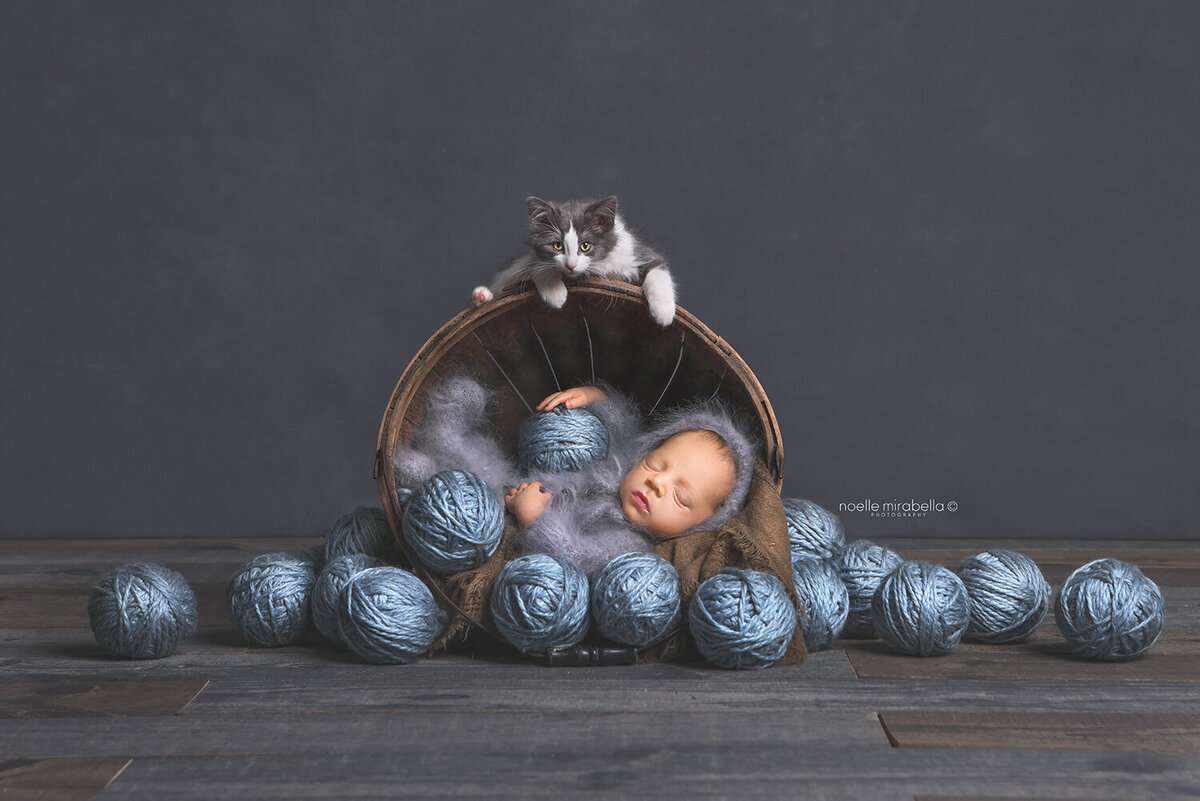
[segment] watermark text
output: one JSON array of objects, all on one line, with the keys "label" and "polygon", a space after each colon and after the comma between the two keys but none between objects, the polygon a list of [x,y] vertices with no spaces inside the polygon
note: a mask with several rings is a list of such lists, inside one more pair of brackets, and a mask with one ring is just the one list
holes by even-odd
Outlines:
[{"label": "watermark text", "polygon": [[944,501],[932,498],[926,499],[895,499],[883,501],[867,498],[867,499],[838,503],[838,512],[868,514],[873,517],[924,517],[932,513],[956,512],[959,503],[953,500]]}]

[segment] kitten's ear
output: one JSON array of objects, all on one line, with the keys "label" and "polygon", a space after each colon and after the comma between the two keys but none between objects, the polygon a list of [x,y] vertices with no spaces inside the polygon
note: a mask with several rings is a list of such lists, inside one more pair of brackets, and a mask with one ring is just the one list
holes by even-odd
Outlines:
[{"label": "kitten's ear", "polygon": [[598,226],[603,229],[610,229],[614,226],[614,222],[617,211],[617,197],[614,195],[597,202],[588,207],[588,213],[595,221]]},{"label": "kitten's ear", "polygon": [[531,231],[535,232],[552,229],[551,214],[552,204],[535,196],[529,196],[526,201]]}]

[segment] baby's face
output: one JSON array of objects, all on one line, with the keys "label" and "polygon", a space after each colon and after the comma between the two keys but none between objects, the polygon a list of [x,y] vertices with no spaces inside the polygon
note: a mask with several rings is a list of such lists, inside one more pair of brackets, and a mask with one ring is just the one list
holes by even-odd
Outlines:
[{"label": "baby's face", "polygon": [[665,538],[679,535],[699,524],[711,516],[733,488],[735,472],[731,459],[721,447],[698,432],[684,431],[671,437],[650,453],[624,477],[619,490],[622,509],[629,520],[657,538]]}]

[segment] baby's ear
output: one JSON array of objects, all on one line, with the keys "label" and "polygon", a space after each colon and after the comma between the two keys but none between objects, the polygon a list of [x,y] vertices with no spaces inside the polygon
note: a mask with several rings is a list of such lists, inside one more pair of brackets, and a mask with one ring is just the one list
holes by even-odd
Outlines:
[{"label": "baby's ear", "polygon": [[613,228],[617,209],[617,197],[614,195],[608,197],[589,206],[587,212],[599,227],[606,230]]}]

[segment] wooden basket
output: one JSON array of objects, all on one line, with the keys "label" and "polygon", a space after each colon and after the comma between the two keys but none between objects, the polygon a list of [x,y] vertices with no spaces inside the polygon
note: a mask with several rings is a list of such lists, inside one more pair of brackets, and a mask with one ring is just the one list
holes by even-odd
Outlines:
[{"label": "wooden basket", "polygon": [[[755,424],[764,447],[762,457],[778,489],[782,485],[784,456],[780,430],[770,403],[757,378],[732,347],[681,306],[672,325],[664,329],[652,322],[640,287],[623,282],[588,277],[569,284],[568,301],[562,310],[549,309],[532,288],[505,294],[478,309],[467,309],[450,320],[425,343],[403,372],[391,396],[380,427],[374,472],[391,529],[418,575],[437,592],[442,584],[409,553],[399,528],[403,510],[397,496],[392,458],[398,444],[410,444],[431,390],[443,378],[465,369],[497,391],[497,408],[492,416],[502,445],[515,452],[517,431],[532,405],[558,389],[602,379],[634,399],[644,411],[669,408],[683,402],[717,396]],[[491,632],[485,621],[471,621]],[[443,592],[438,602],[450,603]]]}]

